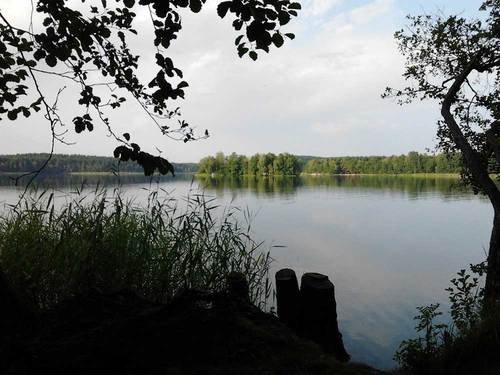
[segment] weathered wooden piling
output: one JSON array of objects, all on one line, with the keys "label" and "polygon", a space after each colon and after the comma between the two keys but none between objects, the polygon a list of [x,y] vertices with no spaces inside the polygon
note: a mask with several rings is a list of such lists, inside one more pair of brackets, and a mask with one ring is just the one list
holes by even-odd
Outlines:
[{"label": "weathered wooden piling", "polygon": [[300,307],[300,298],[297,278],[295,272],[291,269],[286,268],[278,271],[275,276],[276,284],[277,306],[277,311],[279,319],[289,327],[298,333],[300,329],[299,319]]},{"label": "weathered wooden piling", "polygon": [[227,275],[227,290],[230,296],[236,300],[248,302],[250,301],[249,292],[249,288],[248,283],[244,274],[239,272],[232,272]]},{"label": "weathered wooden piling", "polygon": [[319,344],[326,352],[331,353],[339,360],[346,362],[351,358],[344,348],[341,334],[338,328],[334,285],[327,276],[317,273],[306,273],[302,276],[301,283],[300,295],[301,315],[301,334],[305,337]]}]

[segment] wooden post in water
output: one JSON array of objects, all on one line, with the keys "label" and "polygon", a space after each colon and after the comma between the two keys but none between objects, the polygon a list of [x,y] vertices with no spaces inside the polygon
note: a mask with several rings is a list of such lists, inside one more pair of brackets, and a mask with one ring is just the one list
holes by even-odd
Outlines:
[{"label": "wooden post in water", "polygon": [[277,308],[278,318],[285,324],[296,332],[298,333],[300,329],[299,319],[300,307],[300,298],[297,278],[295,272],[291,269],[286,268],[278,271],[275,276],[276,284]]},{"label": "wooden post in water", "polygon": [[344,347],[341,334],[338,328],[334,285],[327,276],[317,273],[306,273],[302,276],[300,293],[301,307],[302,335],[307,338],[319,344],[326,352],[331,353],[340,361],[347,362],[350,358]]}]

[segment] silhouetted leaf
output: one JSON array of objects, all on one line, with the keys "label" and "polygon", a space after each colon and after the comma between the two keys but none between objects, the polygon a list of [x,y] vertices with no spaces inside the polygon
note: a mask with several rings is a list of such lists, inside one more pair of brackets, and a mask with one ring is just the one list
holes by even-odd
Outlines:
[{"label": "silhouetted leaf", "polygon": [[290,20],[290,15],[288,13],[284,12],[280,12],[278,15],[278,19],[280,23],[280,25],[286,25]]},{"label": "silhouetted leaf", "polygon": [[250,50],[247,48],[239,48],[238,51],[238,55],[240,58]]},{"label": "silhouetted leaf", "polygon": [[276,47],[281,47],[284,43],[283,37],[277,32],[272,36],[272,40]]},{"label": "silhouetted leaf", "polygon": [[46,56],[46,52],[42,49],[38,49],[33,55],[34,58],[38,61],[45,57]]},{"label": "silhouetted leaf", "polygon": [[228,11],[232,3],[232,1],[226,1],[222,2],[218,5],[217,10],[218,15],[222,18],[224,18]]},{"label": "silhouetted leaf", "polygon": [[172,164],[165,159],[160,157],[156,157],[155,159],[158,170],[162,175],[168,174],[169,172],[174,176],[175,176],[174,172],[174,168]]},{"label": "silhouetted leaf", "polygon": [[13,121],[17,119],[17,112],[16,110],[12,110],[8,112],[7,117],[11,120]]},{"label": "silhouetted leaf", "polygon": [[241,30],[241,29],[243,25],[243,21],[238,19],[234,20],[232,24],[236,31],[237,30]]},{"label": "silhouetted leaf", "polygon": [[123,137],[128,141],[130,141],[130,134],[128,133],[123,133]]},{"label": "silhouetted leaf", "polygon": [[191,10],[195,13],[198,13],[202,8],[202,2],[199,0],[190,0],[190,1],[189,5]]},{"label": "silhouetted leaf", "polygon": [[47,55],[45,58],[45,60],[46,64],[50,67],[55,67],[57,63],[57,60],[55,56],[53,55]]},{"label": "silhouetted leaf", "polygon": [[134,6],[135,2],[135,0],[125,0],[123,1],[125,6],[128,8],[132,8]]},{"label": "silhouetted leaf", "polygon": [[242,35],[238,36],[235,40],[235,45],[239,45],[241,41],[244,36],[245,35]]},{"label": "silhouetted leaf", "polygon": [[121,161],[127,161],[130,159],[130,155],[132,150],[123,145],[121,146],[116,147],[113,153],[115,158],[120,158]]}]

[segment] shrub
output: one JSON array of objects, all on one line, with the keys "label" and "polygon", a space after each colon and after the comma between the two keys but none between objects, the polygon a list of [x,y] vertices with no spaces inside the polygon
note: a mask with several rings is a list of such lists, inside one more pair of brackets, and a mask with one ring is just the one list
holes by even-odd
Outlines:
[{"label": "shrub", "polygon": [[405,373],[426,374],[446,374],[493,373],[500,368],[500,359],[497,354],[500,346],[500,318],[497,311],[491,311],[483,309],[483,289],[481,285],[481,278],[486,272],[486,261],[476,265],[471,264],[469,273],[463,269],[458,272],[456,277],[451,280],[451,286],[445,290],[449,292],[451,322],[448,324],[436,323],[436,319],[443,314],[439,310],[439,304],[418,307],[419,314],[415,318],[417,324],[415,328],[420,337],[403,341],[395,354],[394,358]]}]

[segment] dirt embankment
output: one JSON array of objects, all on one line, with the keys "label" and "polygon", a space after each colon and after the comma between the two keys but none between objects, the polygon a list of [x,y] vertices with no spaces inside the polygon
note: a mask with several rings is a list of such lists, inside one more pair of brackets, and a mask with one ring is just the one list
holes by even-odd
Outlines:
[{"label": "dirt embankment", "polygon": [[162,374],[376,374],[381,372],[364,365],[351,363],[344,364],[325,354],[313,343],[300,339],[286,327],[274,316],[263,312],[249,303],[234,300],[223,294],[210,294],[200,291],[184,291],[168,305],[151,303],[129,292],[123,292],[105,295],[95,292],[61,304],[57,308],[42,317],[38,329],[28,337],[4,340],[0,349],[0,372],[4,374]]}]

